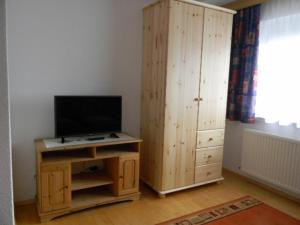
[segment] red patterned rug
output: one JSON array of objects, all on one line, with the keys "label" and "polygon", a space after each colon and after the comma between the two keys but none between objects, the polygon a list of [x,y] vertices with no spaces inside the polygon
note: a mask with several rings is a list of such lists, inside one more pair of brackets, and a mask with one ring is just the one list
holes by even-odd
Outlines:
[{"label": "red patterned rug", "polygon": [[171,220],[158,224],[156,225],[200,225],[204,224],[213,225],[300,225],[300,221],[280,211],[252,197],[248,196],[217,206],[213,207]]}]

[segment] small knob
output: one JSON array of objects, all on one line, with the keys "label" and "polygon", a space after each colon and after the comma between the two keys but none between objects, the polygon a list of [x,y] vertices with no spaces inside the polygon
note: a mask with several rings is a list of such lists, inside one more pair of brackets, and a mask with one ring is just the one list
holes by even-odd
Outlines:
[{"label": "small knob", "polygon": [[208,141],[213,141],[213,138],[209,138]]},{"label": "small knob", "polygon": [[208,158],[212,158],[212,155],[209,155]]},{"label": "small knob", "polygon": [[201,98],[197,97],[199,98],[194,98],[194,101],[200,102],[198,101],[203,101],[203,98]]},{"label": "small knob", "polygon": [[65,186],[64,186],[59,190],[64,190],[69,188],[69,186],[67,185]]}]

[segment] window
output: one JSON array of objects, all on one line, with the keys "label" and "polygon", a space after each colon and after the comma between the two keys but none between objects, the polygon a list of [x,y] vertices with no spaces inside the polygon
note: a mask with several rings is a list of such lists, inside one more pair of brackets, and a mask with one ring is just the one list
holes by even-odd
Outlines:
[{"label": "window", "polygon": [[287,125],[295,122],[300,128],[300,0],[273,0],[262,6],[261,11],[260,36],[259,41],[258,74],[257,100],[256,105],[256,117],[262,117],[268,122],[278,122],[282,125]]}]

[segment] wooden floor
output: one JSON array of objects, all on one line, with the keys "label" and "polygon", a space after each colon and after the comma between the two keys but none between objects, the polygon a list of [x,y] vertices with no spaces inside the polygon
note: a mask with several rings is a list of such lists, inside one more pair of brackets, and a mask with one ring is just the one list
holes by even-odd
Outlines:
[{"label": "wooden floor", "polygon": [[[141,186],[142,194],[141,200],[133,202],[127,202],[94,208],[58,218],[43,224],[60,225],[152,225],[170,219],[209,207],[242,197],[246,195],[250,195],[259,199],[270,205],[299,219],[300,219],[300,204],[294,202],[260,187],[254,184],[250,183],[245,179],[228,171],[224,171],[225,181],[219,184],[215,184],[207,185],[202,187],[170,194],[164,199],[159,199],[155,193],[145,186]],[[37,213],[34,205],[20,206],[16,210],[16,217],[17,225],[28,225],[39,224]]]}]

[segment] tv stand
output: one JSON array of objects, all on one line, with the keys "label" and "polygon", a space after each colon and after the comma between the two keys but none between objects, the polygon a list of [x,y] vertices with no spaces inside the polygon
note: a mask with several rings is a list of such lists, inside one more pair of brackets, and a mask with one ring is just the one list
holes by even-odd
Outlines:
[{"label": "tv stand", "polygon": [[[130,200],[136,200],[140,198],[139,185],[139,166],[140,144],[142,140],[128,136],[124,134],[119,134],[123,137],[114,141],[107,139],[97,142],[78,143],[72,142],[65,145],[61,145],[50,147],[46,147],[44,139],[40,139],[35,141],[37,159],[37,205],[39,217],[42,222],[48,221],[56,217],[77,211],[101,205]],[[87,171],[83,169],[78,172],[78,167],[81,168],[86,162],[91,162],[102,165],[100,169],[95,171]]]}]

